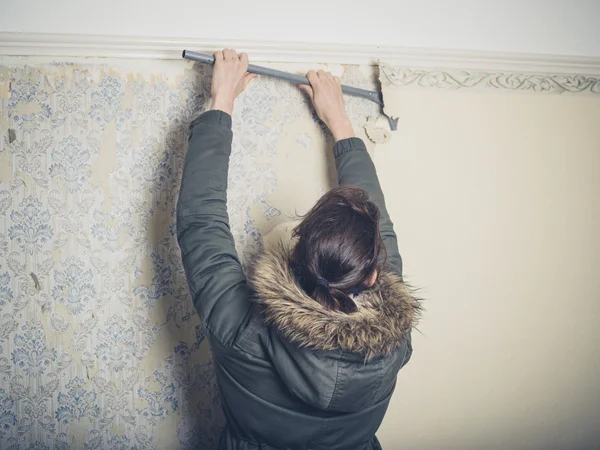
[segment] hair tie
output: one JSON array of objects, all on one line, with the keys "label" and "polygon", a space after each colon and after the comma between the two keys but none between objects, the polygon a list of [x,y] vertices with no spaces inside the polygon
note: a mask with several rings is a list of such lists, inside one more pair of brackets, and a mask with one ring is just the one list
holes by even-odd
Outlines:
[{"label": "hair tie", "polygon": [[327,289],[329,289],[329,283],[326,279],[322,278],[319,278],[316,283],[318,285],[324,286]]}]

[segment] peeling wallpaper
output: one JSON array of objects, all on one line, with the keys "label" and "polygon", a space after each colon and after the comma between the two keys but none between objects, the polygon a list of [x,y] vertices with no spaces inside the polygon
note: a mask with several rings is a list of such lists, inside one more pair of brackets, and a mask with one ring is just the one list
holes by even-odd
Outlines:
[{"label": "peeling wallpaper", "polygon": [[[128,62],[119,61],[50,63],[42,60],[16,59],[0,68],[0,283],[0,449],[213,449],[223,422],[205,334],[191,305],[175,235],[175,210],[190,121],[208,106],[211,73],[204,67],[178,62]],[[230,166],[228,204],[232,232],[242,259],[259,250],[266,233],[303,212],[334,182],[328,142],[321,126],[297,87],[276,80],[258,79],[237,101],[234,114],[234,140]],[[345,83],[373,89],[371,68],[337,66],[328,68],[342,75]],[[346,105],[357,130],[369,115],[377,115],[377,105],[351,97]],[[305,72],[309,68],[280,64],[282,70]]]}]

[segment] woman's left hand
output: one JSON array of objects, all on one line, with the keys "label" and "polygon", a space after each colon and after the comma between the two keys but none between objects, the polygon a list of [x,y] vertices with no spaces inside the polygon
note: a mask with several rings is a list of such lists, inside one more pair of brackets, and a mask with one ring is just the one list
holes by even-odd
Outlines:
[{"label": "woman's left hand", "polygon": [[211,89],[212,103],[211,109],[223,111],[231,115],[235,98],[243,91],[249,82],[258,75],[248,73],[248,56],[244,53],[237,54],[235,50],[231,49],[225,49],[214,54],[215,60]]}]

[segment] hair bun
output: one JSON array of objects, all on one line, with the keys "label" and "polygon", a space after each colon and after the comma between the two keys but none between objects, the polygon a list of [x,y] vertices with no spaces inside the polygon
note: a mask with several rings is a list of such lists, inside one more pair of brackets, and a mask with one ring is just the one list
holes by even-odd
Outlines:
[{"label": "hair bun", "polygon": [[318,285],[320,285],[324,287],[328,290],[329,288],[329,283],[326,279],[322,278],[319,278],[316,283]]}]

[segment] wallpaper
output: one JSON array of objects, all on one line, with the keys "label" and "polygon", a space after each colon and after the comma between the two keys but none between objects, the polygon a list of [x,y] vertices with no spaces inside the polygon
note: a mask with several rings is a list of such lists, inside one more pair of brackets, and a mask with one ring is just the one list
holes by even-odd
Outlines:
[{"label": "wallpaper", "polygon": [[[86,449],[214,449],[223,421],[209,351],[198,317],[192,309],[176,239],[174,217],[190,122],[208,106],[211,71],[185,62],[64,61],[60,63],[16,58],[0,67],[0,381],[0,448],[7,450]],[[270,79],[257,79],[237,101],[234,114],[234,141],[230,164],[228,204],[232,232],[242,259],[260,250],[265,235],[307,209],[334,181],[329,137],[297,87]],[[333,66],[347,84],[367,88],[375,87],[370,68]],[[365,100],[348,98],[347,107],[358,131],[368,116],[377,116],[378,106]],[[305,72],[309,67],[278,65],[283,70]]]}]

